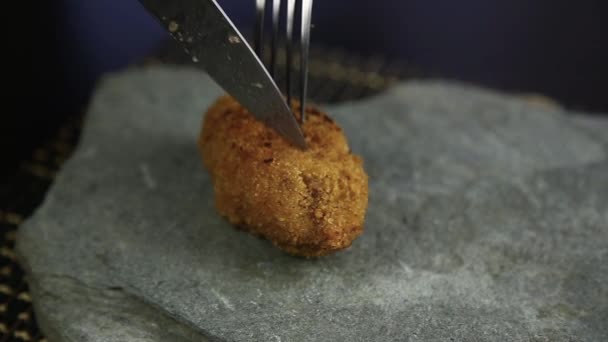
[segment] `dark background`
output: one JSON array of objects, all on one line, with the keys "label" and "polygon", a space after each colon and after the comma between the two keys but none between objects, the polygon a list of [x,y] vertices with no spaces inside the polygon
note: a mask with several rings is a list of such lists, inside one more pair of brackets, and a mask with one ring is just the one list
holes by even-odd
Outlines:
[{"label": "dark background", "polygon": [[[538,0],[398,0],[317,0],[314,5],[312,43],[338,47],[365,56],[381,55],[388,59],[399,60],[446,78],[451,78],[508,91],[542,93],[569,107],[601,114],[608,111],[608,6],[606,1]],[[10,16],[12,36],[4,53],[19,61],[31,61],[30,66],[18,67],[8,63],[7,74],[12,74],[9,102],[15,102],[19,109],[3,111],[1,136],[4,156],[12,157],[44,137],[46,127],[71,115],[84,111],[96,81],[106,72],[120,69],[152,53],[167,36],[136,0],[56,0],[30,4],[30,8],[19,11],[22,15]],[[219,0],[226,11],[244,32],[253,26],[254,0]],[[33,29],[30,39],[23,36],[29,26]]]},{"label": "dark background", "polygon": [[[339,48],[352,52],[344,58],[332,56],[329,60],[347,63],[360,60],[349,56],[381,56],[385,62],[396,61],[412,67],[407,70],[484,85],[507,91],[540,93],[551,97],[569,107],[603,115],[608,114],[608,66],[608,6],[606,1],[540,0],[315,0],[313,44]],[[0,321],[3,325],[0,340],[5,341],[16,333],[28,333],[32,341],[41,341],[22,271],[13,252],[17,227],[41,202],[57,171],[70,155],[79,135],[79,117],[84,113],[95,84],[104,73],[118,70],[155,53],[168,37],[135,0],[53,0],[49,1],[9,2],[3,9],[4,39],[2,47],[3,106],[0,119],[0,232],[2,251],[0,258],[0,283],[4,289],[0,295]],[[218,0],[243,31],[252,28],[254,0]],[[311,84],[317,83],[317,93],[330,94],[336,89],[345,94],[346,85],[327,87],[330,79],[311,79]]]}]

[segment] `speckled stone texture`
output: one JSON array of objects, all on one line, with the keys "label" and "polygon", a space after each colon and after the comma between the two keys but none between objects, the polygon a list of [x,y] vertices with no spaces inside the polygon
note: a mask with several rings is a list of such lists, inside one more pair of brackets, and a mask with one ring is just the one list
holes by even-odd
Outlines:
[{"label": "speckled stone texture", "polygon": [[363,156],[370,179],[370,202],[364,234],[347,250],[315,261],[291,257],[262,240],[232,228],[214,209],[212,185],[199,157],[196,144],[203,113],[222,91],[204,75],[189,68],[149,67],[110,75],[100,83],[88,112],[84,134],[73,157],[65,165],[40,208],[19,230],[17,246],[33,295],[37,317],[50,341],[471,341],[608,341],[608,121],[580,113],[571,113],[466,85],[434,81],[404,83],[372,99],[323,108],[344,128],[354,152]]}]

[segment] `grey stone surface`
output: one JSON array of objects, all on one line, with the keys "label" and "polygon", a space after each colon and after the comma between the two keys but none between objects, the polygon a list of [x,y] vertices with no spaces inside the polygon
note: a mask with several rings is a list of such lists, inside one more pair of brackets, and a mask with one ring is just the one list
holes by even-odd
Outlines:
[{"label": "grey stone surface", "polygon": [[574,119],[559,110],[530,105],[519,99],[464,85],[434,81],[402,84],[376,98],[326,108],[345,130],[356,153],[363,155],[370,178],[370,203],[364,233],[349,250],[313,261],[287,256],[267,242],[231,228],[214,210],[212,188],[198,155],[195,143],[204,110],[222,92],[201,73],[185,68],[154,68],[133,70],[108,76],[99,86],[89,110],[84,134],[75,155],[65,165],[40,208],[19,230],[17,248],[31,284],[37,316],[45,332],[55,341],[440,341],[607,341],[608,333],[608,150],[601,119]]}]

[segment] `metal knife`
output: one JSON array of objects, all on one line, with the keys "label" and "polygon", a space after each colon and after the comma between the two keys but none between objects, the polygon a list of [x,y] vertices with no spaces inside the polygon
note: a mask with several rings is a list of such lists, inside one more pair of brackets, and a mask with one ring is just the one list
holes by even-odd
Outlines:
[{"label": "metal knife", "polygon": [[146,10],[151,13],[191,57],[193,62],[198,63],[215,82],[257,118],[275,130],[293,144],[302,149],[306,149],[306,143],[299,125],[276,84],[253,50],[215,0],[139,0]]}]

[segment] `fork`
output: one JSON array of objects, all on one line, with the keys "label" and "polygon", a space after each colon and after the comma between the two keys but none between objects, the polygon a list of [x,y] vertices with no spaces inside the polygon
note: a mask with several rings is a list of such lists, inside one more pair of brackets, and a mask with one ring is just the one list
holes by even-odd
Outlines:
[{"label": "fork", "polygon": [[[286,0],[286,5],[283,6],[286,11],[285,29],[286,43],[286,91],[287,102],[291,108],[292,90],[292,77],[294,40],[293,29],[297,12],[299,12],[300,24],[300,99],[300,119],[301,123],[306,122],[305,109],[307,93],[308,79],[308,65],[312,8],[313,0],[299,0],[296,7],[296,0]],[[264,32],[264,18],[267,4],[271,5],[272,23],[271,50],[269,72],[271,77],[275,77],[277,70],[277,56],[279,33],[279,20],[282,0],[256,0],[256,19],[254,35],[254,50],[261,60],[262,59]]]}]

